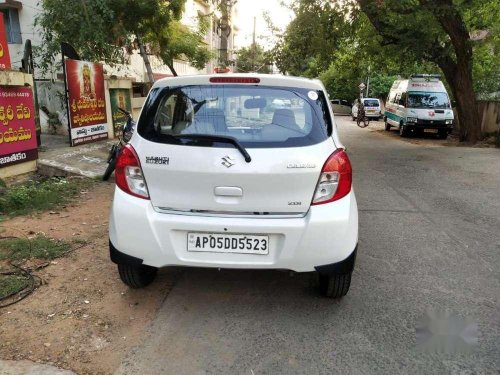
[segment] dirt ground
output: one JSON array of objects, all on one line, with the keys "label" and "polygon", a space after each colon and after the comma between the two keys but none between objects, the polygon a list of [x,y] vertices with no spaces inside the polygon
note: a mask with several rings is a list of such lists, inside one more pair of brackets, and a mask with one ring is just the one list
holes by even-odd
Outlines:
[{"label": "dirt ground", "polygon": [[78,203],[59,210],[31,216],[19,217],[0,223],[5,230],[4,235],[27,235],[34,232],[43,232],[48,236],[69,241],[76,238],[88,241],[88,245],[52,262],[49,266],[35,273],[43,280],[43,284],[32,294],[18,303],[0,310],[0,359],[27,359],[51,364],[83,374],[111,374],[120,364],[122,356],[131,348],[139,343],[145,328],[154,316],[156,311],[171,289],[175,280],[174,272],[159,273],[159,280],[144,290],[131,290],[121,283],[115,265],[109,260],[107,226],[114,183],[98,183],[93,190],[77,196]]}]

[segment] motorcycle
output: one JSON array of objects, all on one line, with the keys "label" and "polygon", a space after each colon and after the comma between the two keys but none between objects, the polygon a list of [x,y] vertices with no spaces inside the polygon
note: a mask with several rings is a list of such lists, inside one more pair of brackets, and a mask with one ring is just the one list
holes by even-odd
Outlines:
[{"label": "motorcycle", "polygon": [[358,108],[358,111],[356,119],[357,125],[362,128],[363,128],[369,125],[369,119],[366,115],[365,109],[363,103],[361,102]]},{"label": "motorcycle", "polygon": [[119,137],[119,141],[111,147],[108,157],[107,161],[108,165],[103,175],[102,180],[107,181],[115,169],[116,165],[116,161],[119,153],[123,146],[125,146],[130,140],[135,129],[136,124],[129,112],[123,109],[118,107],[117,109],[127,117],[126,122],[122,130],[122,133]]}]

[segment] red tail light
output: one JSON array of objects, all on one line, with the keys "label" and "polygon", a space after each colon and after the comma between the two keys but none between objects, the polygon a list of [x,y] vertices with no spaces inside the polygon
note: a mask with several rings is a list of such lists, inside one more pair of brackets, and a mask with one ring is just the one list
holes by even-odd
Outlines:
[{"label": "red tail light", "polygon": [[116,185],[125,192],[134,196],[144,199],[149,199],[149,195],[146,183],[142,171],[139,159],[134,149],[131,145],[127,144],[121,149],[116,162],[115,177]]},{"label": "red tail light", "polygon": [[246,84],[259,83],[261,79],[254,77],[233,77],[223,76],[221,77],[212,77],[208,80],[212,83],[248,83]]},{"label": "red tail light", "polygon": [[312,205],[315,205],[327,203],[335,201],[344,197],[351,191],[352,181],[352,169],[351,164],[346,152],[342,149],[338,149],[330,156],[324,165],[319,179],[313,199]]}]

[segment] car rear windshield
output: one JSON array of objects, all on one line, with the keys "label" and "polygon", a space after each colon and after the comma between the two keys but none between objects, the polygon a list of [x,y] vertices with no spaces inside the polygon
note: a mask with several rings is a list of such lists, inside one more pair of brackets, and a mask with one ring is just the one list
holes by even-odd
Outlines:
[{"label": "car rear windshield", "polygon": [[408,96],[408,107],[411,108],[440,108],[438,109],[450,108],[450,102],[447,93],[443,92],[410,92]]},{"label": "car rear windshield", "polygon": [[[221,85],[200,85],[191,86],[156,88],[151,91],[145,104],[138,123],[138,131],[141,136],[153,142],[207,146],[206,140],[197,141],[192,139],[187,142],[180,137],[171,136],[198,134],[196,135],[230,136],[235,138],[245,147],[251,148],[274,147],[290,147],[310,145],[324,141],[331,133],[332,127],[326,99],[322,91],[305,89],[263,86]],[[217,147],[232,147],[227,144],[217,143]],[[214,145],[210,141],[208,145]]]},{"label": "car rear windshield", "polygon": [[370,99],[364,99],[364,106],[369,107],[378,107],[379,105],[379,104],[378,100]]}]

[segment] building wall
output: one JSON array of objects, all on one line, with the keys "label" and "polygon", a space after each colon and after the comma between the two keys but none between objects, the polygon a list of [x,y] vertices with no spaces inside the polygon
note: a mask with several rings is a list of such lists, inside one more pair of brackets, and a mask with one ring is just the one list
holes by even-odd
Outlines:
[{"label": "building wall", "polygon": [[[185,25],[194,29],[198,26],[198,15],[210,15],[211,25],[205,36],[205,42],[210,50],[214,53],[215,57],[208,63],[204,69],[199,70],[191,66],[187,61],[175,60],[174,66],[179,75],[212,73],[217,65],[220,46],[220,36],[217,30],[217,19],[220,15],[210,2],[203,0],[186,0],[185,9],[181,21]],[[24,51],[24,44],[27,39],[31,39],[33,47],[41,43],[40,33],[35,30],[34,22],[41,9],[40,0],[23,0],[16,2],[22,4],[22,8],[17,10],[21,35],[21,43],[10,43],[9,47],[12,63],[12,70],[18,70],[21,66],[21,61]],[[137,50],[127,57],[127,64],[119,66],[105,66],[106,74],[132,78],[139,82],[148,82],[147,76],[143,60]],[[237,3],[232,8],[231,20],[233,29],[228,39],[228,59],[234,59],[234,41],[237,31],[235,23],[237,19]],[[154,56],[150,56],[151,63],[154,73],[162,75],[172,75],[170,69],[159,59]],[[0,0],[0,9],[5,8],[8,0]]]},{"label": "building wall", "polygon": [[[40,10],[38,3],[39,0],[24,0],[18,2],[22,4],[22,8],[17,10],[21,34],[21,43],[9,43],[9,49],[13,70],[18,70],[21,66],[21,62],[24,52],[24,45],[26,40],[29,39],[32,41],[32,45],[38,45],[41,41],[40,34],[36,32],[34,27],[35,17],[39,14]],[[0,8],[5,7],[7,2],[6,0],[0,0]]]}]

